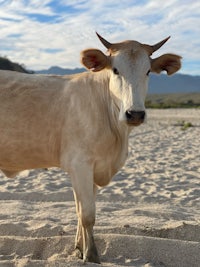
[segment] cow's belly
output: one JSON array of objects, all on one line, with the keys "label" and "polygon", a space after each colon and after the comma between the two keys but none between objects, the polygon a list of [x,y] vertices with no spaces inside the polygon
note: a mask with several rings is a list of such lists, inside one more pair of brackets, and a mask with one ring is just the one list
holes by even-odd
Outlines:
[{"label": "cow's belly", "polygon": [[22,170],[38,168],[51,167],[55,166],[56,168],[59,164],[58,157],[51,147],[46,144],[38,142],[34,144],[29,143],[28,140],[25,143],[23,139],[18,145],[16,141],[13,145],[11,141],[6,144],[2,144],[0,141],[0,169],[5,170],[7,170],[4,172],[10,172],[8,171],[17,172],[22,171]]}]

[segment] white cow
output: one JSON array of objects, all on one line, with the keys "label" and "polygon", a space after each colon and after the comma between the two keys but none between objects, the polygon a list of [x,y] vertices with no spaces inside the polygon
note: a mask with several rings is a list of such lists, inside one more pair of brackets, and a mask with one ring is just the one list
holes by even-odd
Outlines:
[{"label": "white cow", "polygon": [[180,56],[171,54],[166,54],[154,59],[149,56],[166,42],[168,38],[155,45],[151,46],[134,41],[125,41],[120,43],[112,44],[97,35],[108,50],[108,56],[97,49],[84,50],[81,54],[81,61],[85,67],[92,71],[70,76],[52,76],[23,74],[9,71],[0,71],[0,168],[8,177],[12,177],[24,169],[41,168],[54,166],[62,168],[70,174],[75,198],[78,218],[78,223],[75,246],[84,260],[99,263],[99,259],[93,236],[93,228],[95,221],[95,195],[98,186],[105,186],[123,165],[127,157],[128,145],[128,136],[133,128],[143,123],[145,119],[145,108],[144,103],[147,90],[148,76],[150,71],[159,73],[165,69],[169,75],[175,73],[181,67]]}]

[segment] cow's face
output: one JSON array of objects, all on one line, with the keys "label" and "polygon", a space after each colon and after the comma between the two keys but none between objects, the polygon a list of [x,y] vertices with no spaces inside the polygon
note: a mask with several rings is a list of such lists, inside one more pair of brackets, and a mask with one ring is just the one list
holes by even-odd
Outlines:
[{"label": "cow's face", "polygon": [[139,43],[133,41],[122,43],[123,48],[114,52],[111,52],[111,66],[110,89],[115,96],[117,100],[120,111],[119,119],[125,121],[132,126],[136,126],[140,124],[144,121],[145,117],[145,104],[144,104],[148,86],[148,78],[150,71],[150,60],[149,56],[147,52],[144,48],[140,47]]},{"label": "cow's face", "polygon": [[115,44],[111,44],[98,35],[103,44],[108,48],[109,55],[107,56],[97,49],[89,49],[83,51],[81,61],[87,68],[95,72],[107,68],[110,72],[110,82],[109,86],[112,93],[115,98],[120,111],[119,120],[124,121],[131,126],[137,126],[144,122],[145,118],[145,98],[147,93],[148,83],[148,79],[150,71],[159,73],[163,70],[167,71],[168,75],[175,73],[181,66],[180,61],[181,57],[171,54],[166,54],[155,59],[151,59],[150,55],[164,44],[169,38],[166,39],[153,46],[147,45],[134,41],[127,41]]}]

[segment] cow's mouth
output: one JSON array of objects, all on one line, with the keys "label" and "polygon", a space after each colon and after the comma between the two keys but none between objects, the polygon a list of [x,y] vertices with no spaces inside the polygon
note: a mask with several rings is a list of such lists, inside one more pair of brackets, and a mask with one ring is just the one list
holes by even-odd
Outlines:
[{"label": "cow's mouth", "polygon": [[137,111],[129,110],[125,112],[127,113],[126,114],[127,124],[131,126],[138,126],[142,124],[144,122],[145,118],[145,111]]},{"label": "cow's mouth", "polygon": [[133,121],[127,120],[127,124],[130,126],[140,126],[144,121],[145,120],[141,121]]}]

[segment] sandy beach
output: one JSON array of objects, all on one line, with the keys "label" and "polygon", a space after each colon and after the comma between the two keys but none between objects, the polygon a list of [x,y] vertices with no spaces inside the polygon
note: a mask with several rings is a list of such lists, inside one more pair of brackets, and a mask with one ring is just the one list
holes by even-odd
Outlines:
[{"label": "sandy beach", "polygon": [[[200,267],[200,109],[167,109],[165,110],[147,110],[148,118],[146,123],[134,129],[130,137],[129,154],[126,164],[107,187],[99,189],[96,204],[97,208],[96,223],[94,229],[95,238],[102,264],[100,265],[90,263],[84,264],[73,255],[73,251],[77,220],[73,195],[69,176],[57,168],[24,171],[14,179],[9,179],[0,174],[0,267],[65,267],[84,266],[123,267],[127,266],[136,267]],[[193,127],[182,130],[180,124],[182,120],[192,123]]]}]

